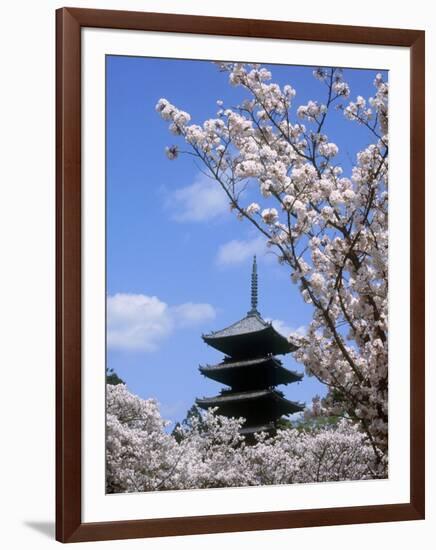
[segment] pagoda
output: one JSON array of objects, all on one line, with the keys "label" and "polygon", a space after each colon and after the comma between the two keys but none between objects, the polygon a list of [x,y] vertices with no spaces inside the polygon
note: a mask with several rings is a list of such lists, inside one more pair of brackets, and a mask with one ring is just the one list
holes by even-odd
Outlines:
[{"label": "pagoda", "polygon": [[281,391],[276,389],[277,385],[294,383],[301,380],[303,375],[285,368],[276,355],[283,355],[296,350],[297,346],[291,343],[274,328],[271,323],[264,320],[258,311],[258,286],[256,257],[254,256],[251,281],[251,308],[245,317],[224,329],[202,336],[203,340],[213,348],[225,354],[223,361],[217,365],[207,365],[198,367],[202,375],[221,383],[229,387],[221,391],[219,395],[212,397],[196,398],[196,404],[203,409],[218,407],[217,414],[229,417],[244,417],[246,421],[241,430],[241,434],[251,435],[256,432],[266,431],[272,434],[276,431],[278,420],[283,416],[303,411],[304,404],[288,400]]}]

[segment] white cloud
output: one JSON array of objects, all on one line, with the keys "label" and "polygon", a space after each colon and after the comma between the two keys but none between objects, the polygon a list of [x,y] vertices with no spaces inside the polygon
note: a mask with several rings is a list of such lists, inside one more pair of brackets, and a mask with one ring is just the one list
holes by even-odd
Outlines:
[{"label": "white cloud", "polygon": [[200,174],[191,185],[175,190],[166,200],[166,206],[169,210],[173,219],[180,222],[192,221],[197,222],[208,221],[229,212],[229,202],[224,192],[217,182]]},{"label": "white cloud", "polygon": [[150,352],[156,351],[161,343],[176,329],[195,325],[214,318],[216,314],[214,309],[210,304],[194,303],[190,302],[175,306],[170,306],[155,296],[149,296],[141,294],[134,294],[118,293],[107,298],[107,342],[109,348]]},{"label": "white cloud", "polygon": [[154,351],[162,340],[173,331],[173,321],[169,313],[167,304],[161,301],[157,297],[134,294],[116,294],[107,298],[107,342],[109,347],[134,350]]},{"label": "white cloud", "polygon": [[232,240],[220,246],[217,253],[216,259],[217,265],[226,266],[244,263],[248,259],[252,259],[253,255],[255,254],[261,257],[265,256],[266,252],[266,241],[261,235],[255,238],[247,240]]},{"label": "white cloud", "polygon": [[202,304],[201,303],[197,304],[189,302],[171,308],[174,318],[181,326],[191,326],[205,321],[214,319],[216,315],[214,308],[209,304],[206,303]]}]

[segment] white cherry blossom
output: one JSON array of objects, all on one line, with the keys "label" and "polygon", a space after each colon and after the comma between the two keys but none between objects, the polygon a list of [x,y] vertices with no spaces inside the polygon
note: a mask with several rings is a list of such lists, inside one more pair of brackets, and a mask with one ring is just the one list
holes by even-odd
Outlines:
[{"label": "white cherry blossom", "polygon": [[[240,63],[219,63],[219,69],[227,75],[231,84],[242,89],[247,97],[239,105],[222,110],[219,116],[200,125],[191,123],[189,115],[164,99],[159,100],[156,110],[194,155],[225,193],[235,214],[253,225],[263,236],[268,245],[275,248],[279,262],[289,270],[290,280],[297,285],[313,315],[306,336],[292,335],[299,347],[293,356],[305,366],[306,372],[327,386],[327,396],[321,400],[323,413],[350,419],[370,443],[380,466],[387,460],[388,406],[388,97],[389,87],[380,73],[374,79],[374,94],[369,99],[357,94],[351,101],[352,93],[342,71],[332,68],[315,69],[314,74],[320,93],[302,105],[294,105],[296,94],[291,82],[282,87],[274,82],[270,71],[260,66]],[[358,152],[350,169],[337,163],[342,136],[327,136],[325,122],[336,109],[342,110],[351,131],[364,132],[367,146]],[[250,189],[250,204],[244,204],[246,187]]]},{"label": "white cherry blossom", "polygon": [[[156,491],[166,490],[269,485],[382,478],[386,476],[386,466],[377,463],[374,452],[366,437],[352,421],[342,420],[335,426],[316,427],[303,429],[290,428],[278,430],[277,435],[268,438],[263,434],[257,434],[254,444],[248,445],[239,432],[244,419],[231,419],[217,415],[211,410],[191,419],[189,425],[178,426],[177,437],[164,430],[168,423],[160,417],[158,405],[154,400],[144,400],[130,393],[124,384],[107,386],[106,489],[110,493]],[[323,408],[319,399],[313,410]]]}]

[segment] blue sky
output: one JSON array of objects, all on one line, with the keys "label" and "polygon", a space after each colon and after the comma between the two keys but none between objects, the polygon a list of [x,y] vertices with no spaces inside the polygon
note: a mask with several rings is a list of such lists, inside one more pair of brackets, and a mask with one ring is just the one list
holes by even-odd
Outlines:
[{"label": "blue sky", "polygon": [[[107,125],[107,225],[108,367],[113,368],[126,382],[131,391],[145,398],[154,397],[160,402],[162,415],[172,421],[182,420],[196,397],[218,393],[222,386],[199,375],[198,364],[219,363],[223,356],[202,342],[201,334],[223,328],[244,316],[250,307],[250,278],[252,255],[258,253],[259,289],[259,309],[264,318],[275,320],[283,330],[302,330],[311,320],[311,307],[303,302],[296,286],[290,283],[288,271],[267,254],[262,239],[246,222],[238,221],[230,211],[218,186],[203,176],[190,156],[185,155],[173,162],[165,157],[165,147],[175,142],[166,125],[155,112],[155,104],[162,96],[190,113],[195,124],[216,116],[218,98],[228,107],[236,104],[246,96],[241,89],[228,86],[226,75],[210,62],[115,56],[107,56],[106,91]],[[340,149],[338,159],[349,176],[356,152],[372,141],[369,132],[345,119],[341,112],[332,112],[324,130]],[[282,85],[289,83],[296,89],[295,108],[311,99],[323,100],[326,88],[312,77],[313,67],[269,65],[274,80]],[[351,88],[351,98],[361,95],[367,98],[375,93],[372,83],[377,71],[345,69],[344,76]],[[306,376],[301,383],[281,388],[290,399],[310,402],[314,395],[325,393],[324,386]],[[284,359],[285,366],[302,372],[303,368],[287,355]]]}]

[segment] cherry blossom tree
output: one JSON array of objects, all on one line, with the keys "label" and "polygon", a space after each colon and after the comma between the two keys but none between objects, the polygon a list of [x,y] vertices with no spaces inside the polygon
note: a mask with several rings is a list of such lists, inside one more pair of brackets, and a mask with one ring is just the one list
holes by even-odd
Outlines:
[{"label": "cherry blossom tree", "polygon": [[106,419],[107,425],[106,447],[107,459],[106,479],[108,492],[130,492],[156,490],[164,486],[167,477],[171,475],[177,460],[176,441],[165,433],[165,427],[169,424],[160,417],[157,402],[151,399],[147,400],[142,400],[129,392],[124,384],[111,385],[107,384],[107,391]]},{"label": "cherry blossom tree", "polygon": [[204,488],[249,486],[349,480],[374,479],[385,475],[384,470],[378,466],[375,455],[365,436],[351,421],[342,420],[336,428],[327,427],[306,431],[294,429],[279,430],[274,438],[259,434],[254,445],[247,445],[239,431],[244,422],[242,418],[234,419],[216,415],[212,409],[202,414],[202,418],[193,417],[190,423],[178,427],[181,436],[177,438],[164,430],[168,423],[161,418],[157,403],[152,399],[144,400],[130,393],[125,385],[107,385],[107,458],[106,481],[107,491],[111,493]]},{"label": "cherry blossom tree", "polygon": [[[359,96],[350,102],[351,91],[340,70],[320,68],[313,71],[325,99],[308,101],[305,105],[294,106],[296,93],[291,85],[280,86],[272,81],[271,72],[262,66],[237,63],[219,63],[218,68],[228,76],[230,85],[242,88],[248,97],[237,106],[225,107],[220,100],[217,116],[200,124],[191,124],[191,116],[165,99],[158,100],[156,110],[169,125],[170,131],[188,146],[174,145],[167,147],[166,154],[171,161],[184,152],[195,157],[205,173],[221,187],[236,215],[254,226],[277,255],[279,262],[288,268],[290,278],[298,287],[305,301],[313,307],[313,318],[305,336],[290,335],[298,347],[294,357],[305,365],[306,372],[327,386],[327,397],[314,402],[314,414],[328,414],[352,420],[366,436],[380,464],[386,462],[388,425],[388,191],[388,85],[379,73],[374,79],[374,96],[368,99]],[[350,123],[350,133],[356,123],[371,137],[371,143],[357,154],[352,170],[347,175],[335,159],[340,149],[325,133],[326,120],[333,109],[341,110]]]}]

